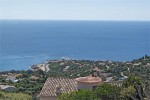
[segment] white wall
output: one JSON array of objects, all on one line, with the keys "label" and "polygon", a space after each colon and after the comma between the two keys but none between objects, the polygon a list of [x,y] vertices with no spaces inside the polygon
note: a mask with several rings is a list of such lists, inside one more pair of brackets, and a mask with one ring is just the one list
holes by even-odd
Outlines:
[{"label": "white wall", "polygon": [[83,83],[78,82],[77,85],[77,89],[87,89],[92,90],[93,88],[93,86],[97,86],[99,84],[95,83],[91,84]]}]

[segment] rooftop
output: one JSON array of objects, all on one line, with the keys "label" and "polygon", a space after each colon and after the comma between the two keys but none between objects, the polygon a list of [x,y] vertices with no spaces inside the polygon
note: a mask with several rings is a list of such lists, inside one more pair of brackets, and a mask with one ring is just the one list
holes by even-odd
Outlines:
[{"label": "rooftop", "polygon": [[98,77],[88,76],[86,77],[82,77],[74,79],[78,82],[87,83],[98,83],[102,82],[102,79]]},{"label": "rooftop", "polygon": [[64,93],[68,93],[74,91],[78,90],[77,89],[76,85],[76,81],[74,79],[64,78],[55,78],[49,77],[45,83],[41,91],[40,96],[57,96],[56,91],[57,86],[60,85],[61,85],[61,92]]}]

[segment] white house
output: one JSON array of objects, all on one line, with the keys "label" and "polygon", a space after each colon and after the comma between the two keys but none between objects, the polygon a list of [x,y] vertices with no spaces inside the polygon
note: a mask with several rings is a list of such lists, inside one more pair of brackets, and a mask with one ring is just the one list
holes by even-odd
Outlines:
[{"label": "white house", "polygon": [[4,85],[0,85],[0,89],[2,90],[12,92],[10,91],[15,91],[16,88],[14,86]]}]

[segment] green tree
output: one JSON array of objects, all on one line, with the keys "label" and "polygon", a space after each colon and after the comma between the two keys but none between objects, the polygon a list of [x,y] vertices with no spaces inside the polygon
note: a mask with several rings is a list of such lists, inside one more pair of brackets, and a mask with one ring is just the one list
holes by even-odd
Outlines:
[{"label": "green tree", "polygon": [[94,95],[93,95],[92,91],[88,90],[81,90],[77,91],[69,93],[65,93],[59,96],[58,100],[93,100],[94,99]]},{"label": "green tree", "polygon": [[103,100],[116,100],[120,99],[120,96],[121,88],[115,85],[113,85],[106,83],[102,83],[104,84],[99,85],[94,92],[95,95],[99,98]]},{"label": "green tree", "polygon": [[128,86],[130,87],[124,88],[122,89],[121,94],[122,99],[126,100],[130,100],[128,99],[133,98],[134,100],[136,90],[135,89],[133,86]]},{"label": "green tree", "polygon": [[30,95],[19,93],[10,93],[0,92],[0,100],[32,100],[32,97]]},{"label": "green tree", "polygon": [[130,98],[132,100],[143,100],[144,98],[143,86],[143,82],[141,78],[134,75],[130,75],[123,83],[124,90],[123,88],[122,92],[122,96],[125,98]]}]

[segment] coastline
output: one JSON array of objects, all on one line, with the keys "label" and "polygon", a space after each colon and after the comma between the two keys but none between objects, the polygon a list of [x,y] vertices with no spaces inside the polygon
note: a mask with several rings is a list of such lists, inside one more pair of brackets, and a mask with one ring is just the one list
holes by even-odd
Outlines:
[{"label": "coastline", "polygon": [[[95,62],[102,62],[103,64],[102,65],[105,63],[119,63],[128,64],[132,64],[131,62],[135,60],[140,59],[140,58],[134,59],[130,61],[120,61],[106,60],[88,60],[84,59],[86,60],[82,59],[72,59],[65,57],[60,58],[62,59],[52,59],[54,60],[50,59],[52,60],[47,60],[43,62],[38,64],[34,64],[30,66],[27,67],[29,68],[24,71],[29,70],[33,70],[34,71],[41,70],[45,72],[48,72],[50,70],[49,65],[49,63],[58,63],[56,62],[60,63],[58,62],[72,61],[72,62],[76,61],[80,61]],[[1,72],[18,71],[22,71],[20,70],[14,69],[12,70],[0,71]],[[138,65],[137,66],[140,64],[136,63],[138,64],[134,64],[135,66]],[[140,57],[142,58],[144,57]]]},{"label": "coastline", "polygon": [[[102,61],[82,60],[65,59],[57,60],[47,60],[46,62],[39,64],[34,65],[30,68],[33,68],[29,70],[16,71],[16,70],[4,72],[0,72],[0,78],[2,79],[0,83],[2,85],[8,84],[7,80],[11,80],[13,82],[12,83],[8,85],[13,86],[15,86],[19,90],[22,85],[19,84],[23,84],[23,85],[25,88],[27,83],[28,84],[31,85],[27,88],[26,89],[26,91],[22,91],[22,93],[29,93],[27,94],[33,93],[32,96],[36,96],[40,91],[39,88],[42,88],[45,82],[48,77],[52,77],[56,78],[58,77],[73,78],[84,77],[90,75],[91,75],[94,73],[99,77],[105,82],[114,83],[114,84],[118,84],[117,80],[118,81],[120,82],[127,79],[130,74],[132,75],[133,74],[139,76],[139,74],[141,78],[149,80],[150,78],[149,71],[150,73],[150,56],[145,55],[145,56],[135,60],[128,62],[117,62],[108,60],[106,61]],[[37,84],[38,88],[35,87]],[[30,89],[33,88],[33,90]]]}]

